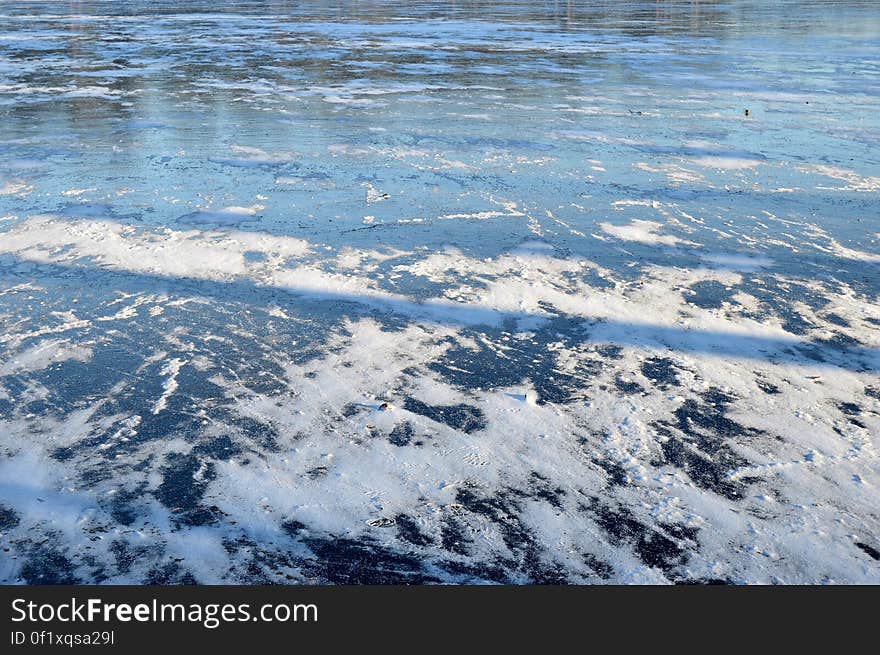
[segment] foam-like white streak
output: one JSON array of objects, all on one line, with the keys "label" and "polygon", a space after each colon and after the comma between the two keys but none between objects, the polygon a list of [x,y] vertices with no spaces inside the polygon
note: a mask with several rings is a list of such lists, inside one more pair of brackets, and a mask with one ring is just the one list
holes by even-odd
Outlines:
[{"label": "foam-like white streak", "polygon": [[255,205],[245,207],[241,206],[230,206],[217,210],[206,209],[193,212],[182,216],[178,218],[178,222],[192,224],[225,224],[229,223],[234,224],[245,221],[253,217],[257,217],[259,212],[266,208],[264,205],[255,204]]},{"label": "foam-like white streak", "polygon": [[[816,249],[846,259],[869,263],[880,263],[880,253],[873,253],[855,249],[845,246],[828,234],[827,231],[816,225],[809,225],[807,229],[807,233],[814,238],[810,240],[809,244]],[[823,245],[816,241],[815,237],[823,238],[827,241],[827,245]]]},{"label": "foam-like white streak", "polygon": [[[174,230],[165,228],[154,230],[141,229],[113,221],[87,220],[63,220],[49,214],[29,218],[6,233],[0,243],[0,252],[17,254],[34,262],[61,263],[81,257],[88,257],[117,270],[210,280],[227,280],[254,272],[245,257],[245,252],[254,251],[264,253],[269,264],[276,265],[290,258],[300,257],[309,252],[309,244],[303,240],[241,231]],[[56,251],[65,245],[73,245],[75,252],[65,255]]]},{"label": "foam-like white streak", "polygon": [[690,159],[692,163],[700,167],[734,171],[754,168],[765,163],[764,160],[752,158],[715,155],[705,155],[707,156],[697,157]]},{"label": "foam-like white streak", "polygon": [[69,360],[88,361],[92,355],[91,348],[62,339],[46,339],[28,348],[24,351],[10,357],[0,363],[0,377],[26,372],[32,372],[42,370],[57,363]]},{"label": "foam-like white streak", "polygon": [[355,107],[360,107],[380,105],[383,104],[369,98],[361,98],[345,97],[334,94],[328,94],[323,96],[323,100],[327,103],[345,105]]},{"label": "foam-like white streak", "polygon": [[20,95],[45,95],[66,98],[88,98],[117,99],[126,93],[103,86],[92,85],[78,86],[72,85],[64,87],[31,85],[23,84],[0,84],[0,93]]},{"label": "foam-like white streak", "polygon": [[166,408],[168,400],[178,388],[177,376],[179,371],[187,361],[177,358],[173,358],[164,364],[161,370],[161,375],[167,376],[163,383],[163,392],[153,405],[152,412],[154,415],[158,414]]},{"label": "foam-like white streak", "polygon": [[797,167],[800,172],[811,174],[818,174],[828,178],[840,180],[847,183],[845,186],[831,187],[820,186],[816,188],[827,190],[830,189],[845,191],[867,192],[868,193],[880,190],[880,176],[863,176],[853,171],[839,167],[826,165],[807,165]]},{"label": "foam-like white streak", "polygon": [[24,182],[16,181],[8,181],[1,184],[0,187],[0,196],[7,195],[25,195],[34,189],[34,187]]},{"label": "foam-like white streak", "polygon": [[220,164],[242,167],[250,167],[273,166],[290,162],[296,157],[295,153],[289,152],[268,152],[260,148],[235,144],[230,146],[230,150],[237,156],[233,157],[210,157],[209,161]]},{"label": "foam-like white streak", "polygon": [[676,184],[706,184],[706,178],[701,174],[676,164],[670,164],[654,165],[642,162],[639,162],[632,165],[636,169],[650,173],[659,173],[665,175],[668,180]]},{"label": "foam-like white streak", "polygon": [[710,264],[724,268],[729,268],[735,270],[748,271],[752,271],[773,266],[773,260],[769,258],[765,257],[724,253],[709,253],[700,256],[702,260]]},{"label": "foam-like white streak", "polygon": [[657,234],[664,224],[654,221],[636,219],[627,225],[616,225],[604,222],[599,224],[604,232],[624,241],[636,242],[648,245],[662,245],[675,246],[680,244],[697,245],[673,235],[665,235]]},{"label": "foam-like white streak", "polygon": [[59,321],[56,325],[49,326],[45,325],[29,331],[12,331],[0,334],[0,342],[11,347],[16,347],[27,340],[50,334],[59,334],[71,330],[88,327],[91,324],[89,320],[81,319],[72,311],[59,312],[53,311],[48,314]]}]

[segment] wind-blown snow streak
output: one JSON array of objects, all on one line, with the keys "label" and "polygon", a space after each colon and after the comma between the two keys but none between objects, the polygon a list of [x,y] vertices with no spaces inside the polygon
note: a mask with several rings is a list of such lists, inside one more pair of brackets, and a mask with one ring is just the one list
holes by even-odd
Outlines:
[{"label": "wind-blown snow streak", "polygon": [[752,3],[669,3],[478,3],[426,3],[347,5],[341,22],[338,3],[277,3],[272,7],[164,0],[152,3],[75,3],[4,2],[0,51],[0,582],[19,583],[880,583],[880,229],[877,216],[878,22],[867,3]]}]

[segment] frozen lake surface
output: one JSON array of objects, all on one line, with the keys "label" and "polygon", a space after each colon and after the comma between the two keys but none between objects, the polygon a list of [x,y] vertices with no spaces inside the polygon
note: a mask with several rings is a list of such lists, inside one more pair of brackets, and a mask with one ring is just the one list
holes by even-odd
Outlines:
[{"label": "frozen lake surface", "polygon": [[433,2],[359,2],[2,2],[0,10],[0,583],[220,583],[666,583],[671,582],[880,583],[880,13],[875,2]]}]

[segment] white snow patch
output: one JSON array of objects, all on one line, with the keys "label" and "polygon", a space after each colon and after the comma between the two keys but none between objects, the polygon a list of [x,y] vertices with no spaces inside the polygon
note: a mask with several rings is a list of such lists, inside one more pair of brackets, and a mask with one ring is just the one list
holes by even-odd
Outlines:
[{"label": "white snow patch", "polygon": [[0,362],[0,377],[27,372],[32,372],[45,369],[57,363],[69,360],[88,361],[92,355],[92,349],[82,344],[76,344],[64,339],[46,339],[7,359]]},{"label": "white snow patch", "polygon": [[843,181],[847,183],[845,186],[831,187],[820,186],[819,189],[831,189],[845,191],[868,192],[868,193],[880,190],[880,176],[863,176],[853,171],[839,167],[824,165],[810,165],[808,166],[800,166],[797,170],[804,173],[809,173],[822,175],[826,177]]},{"label": "white snow patch", "polygon": [[163,366],[160,372],[166,378],[163,383],[163,392],[154,404],[151,412],[156,415],[165,409],[167,405],[167,401],[170,397],[178,388],[177,376],[179,371],[187,362],[178,358],[174,358],[167,361]]},{"label": "white snow patch", "polygon": [[675,246],[680,244],[695,245],[694,243],[672,235],[662,235],[658,233],[663,227],[662,223],[654,221],[636,219],[627,225],[616,225],[605,222],[598,224],[604,232],[624,241],[636,242],[648,245],[662,245]]}]

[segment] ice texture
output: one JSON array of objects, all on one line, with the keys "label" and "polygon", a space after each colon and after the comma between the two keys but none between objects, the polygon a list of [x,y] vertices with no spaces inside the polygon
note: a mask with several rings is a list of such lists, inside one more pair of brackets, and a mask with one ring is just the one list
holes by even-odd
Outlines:
[{"label": "ice texture", "polygon": [[873,2],[530,2],[86,2],[10,1],[0,4],[0,583],[736,583],[880,583],[880,17]]}]

